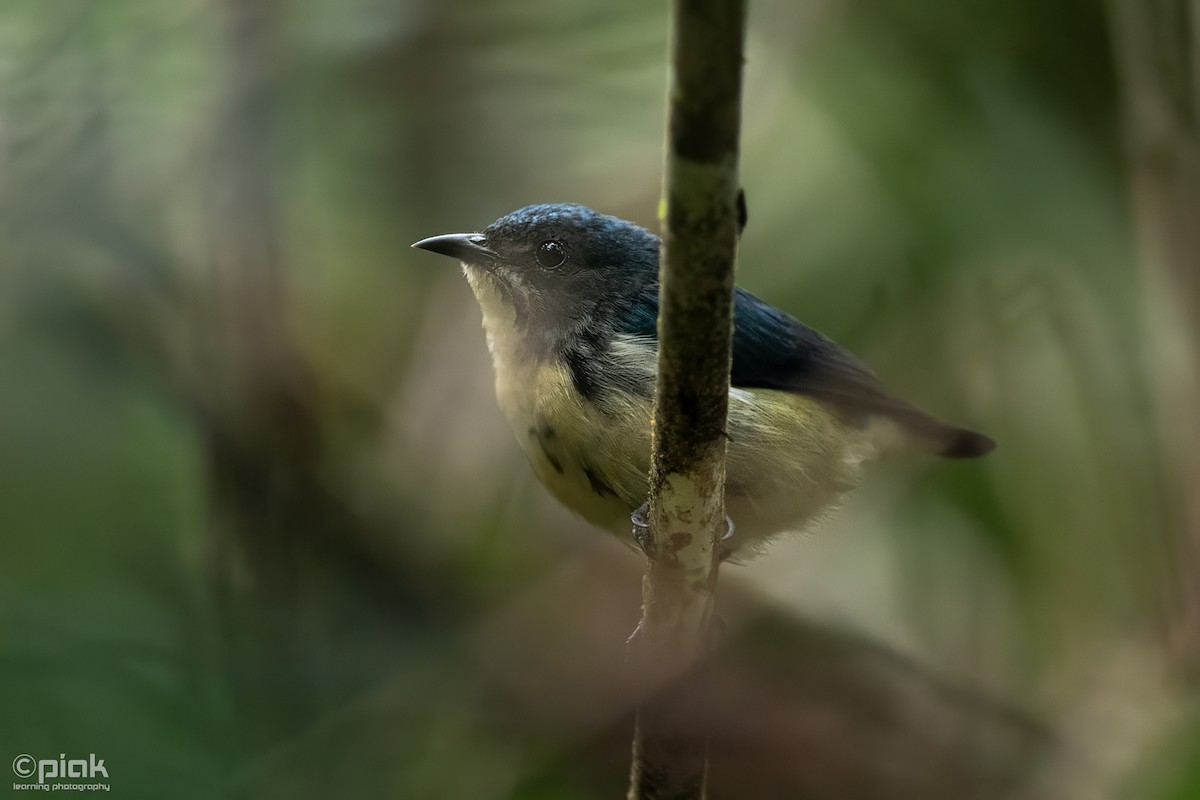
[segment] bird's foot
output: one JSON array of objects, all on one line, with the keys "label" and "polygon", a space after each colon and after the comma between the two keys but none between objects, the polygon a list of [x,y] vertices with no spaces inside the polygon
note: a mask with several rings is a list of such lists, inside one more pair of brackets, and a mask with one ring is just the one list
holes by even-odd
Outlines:
[{"label": "bird's foot", "polygon": [[719,543],[719,551],[718,556],[720,561],[723,562],[729,558],[733,552],[733,539],[736,529],[736,527],[731,517],[726,515],[725,520],[726,526],[726,530]]},{"label": "bird's foot", "polygon": [[[632,526],[632,536],[641,551],[649,558],[654,558],[654,542],[649,520],[649,503],[645,502],[632,513],[630,518]],[[719,543],[719,560],[724,561],[733,553],[732,540],[737,528],[732,520],[727,514],[725,518],[726,530]]]},{"label": "bird's foot", "polygon": [[630,518],[632,525],[632,535],[635,542],[647,558],[653,558],[654,546],[653,537],[649,523],[649,503],[648,501],[633,511]]}]

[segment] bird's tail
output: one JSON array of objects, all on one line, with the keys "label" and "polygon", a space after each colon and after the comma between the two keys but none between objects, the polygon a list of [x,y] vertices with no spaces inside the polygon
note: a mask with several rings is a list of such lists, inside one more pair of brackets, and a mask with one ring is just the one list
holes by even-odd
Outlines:
[{"label": "bird's tail", "polygon": [[996,449],[996,442],[982,433],[944,423],[915,408],[910,407],[902,413],[894,414],[899,422],[934,453],[945,458],[961,459],[982,457]]},{"label": "bird's tail", "polygon": [[889,394],[881,388],[864,393],[860,385],[854,394],[844,391],[836,392],[825,390],[813,395],[836,403],[841,407],[882,416],[894,421],[905,433],[931,452],[946,458],[977,458],[988,454],[996,448],[996,443],[989,437],[981,433],[942,422],[913,405]]},{"label": "bird's tail", "polygon": [[942,424],[939,440],[939,447],[937,454],[946,458],[977,458],[988,454],[996,448],[996,442],[984,434],[971,430],[948,425]]}]

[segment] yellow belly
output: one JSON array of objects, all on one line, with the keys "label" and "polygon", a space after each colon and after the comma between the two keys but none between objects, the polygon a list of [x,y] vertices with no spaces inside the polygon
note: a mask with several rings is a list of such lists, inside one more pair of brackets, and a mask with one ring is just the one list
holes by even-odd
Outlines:
[{"label": "yellow belly", "polygon": [[576,392],[569,372],[564,364],[551,362],[514,370],[497,372],[498,401],[540,481],[559,501],[598,526],[629,534],[629,513],[644,501],[649,465],[651,407],[649,400],[631,395],[623,397],[603,412]]},{"label": "yellow belly", "polygon": [[[810,398],[778,391],[731,389],[727,465],[726,509],[737,528],[735,548],[743,558],[773,535],[802,528],[859,482],[862,467],[876,453],[877,430],[851,428]],[[630,535],[629,513],[646,500],[649,465],[651,400],[633,395],[607,396],[604,412],[576,393],[565,365],[550,363],[497,374],[497,393],[500,404],[540,480],[559,501],[593,523],[626,538]]]}]

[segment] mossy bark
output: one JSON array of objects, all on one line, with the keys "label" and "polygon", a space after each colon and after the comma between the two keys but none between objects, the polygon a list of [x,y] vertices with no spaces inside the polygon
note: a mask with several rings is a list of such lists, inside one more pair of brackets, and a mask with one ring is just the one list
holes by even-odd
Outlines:
[{"label": "mossy bark", "polygon": [[726,426],[731,359],[732,301],[738,233],[738,155],[746,7],[744,0],[675,0],[673,14],[670,99],[663,212],[658,380],[656,389],[648,522],[652,539],[643,587],[643,618],[632,644],[632,660],[647,691],[672,686],[641,706],[635,735],[630,794],[631,798],[679,798],[704,796],[707,738],[685,720],[688,690],[703,691],[703,681],[688,680],[708,643],[721,540],[726,530],[724,504]]}]

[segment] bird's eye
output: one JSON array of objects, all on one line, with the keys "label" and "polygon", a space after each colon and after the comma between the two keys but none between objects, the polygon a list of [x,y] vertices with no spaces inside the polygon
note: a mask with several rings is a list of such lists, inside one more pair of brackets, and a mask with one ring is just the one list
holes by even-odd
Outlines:
[{"label": "bird's eye", "polygon": [[565,262],[567,257],[565,248],[561,242],[557,241],[548,241],[543,243],[537,248],[536,255],[536,260],[543,268],[552,269],[559,267]]}]

